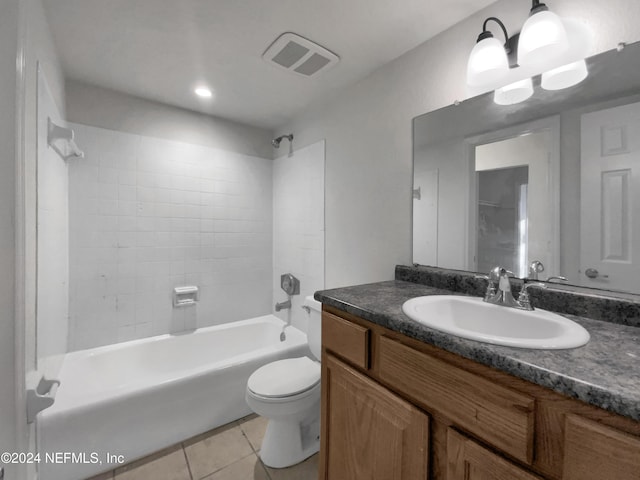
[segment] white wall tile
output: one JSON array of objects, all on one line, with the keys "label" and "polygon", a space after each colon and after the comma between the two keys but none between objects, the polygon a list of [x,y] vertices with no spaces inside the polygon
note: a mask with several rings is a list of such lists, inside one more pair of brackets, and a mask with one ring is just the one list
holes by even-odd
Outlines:
[{"label": "white wall tile", "polygon": [[[292,296],[292,309],[273,313],[281,318],[306,332],[307,328],[307,316],[301,308],[304,297],[324,288],[324,173],[325,151],[324,142],[322,141],[295,152],[293,156],[284,156],[274,160],[273,173],[273,271],[272,275],[273,289],[273,303],[285,301],[287,297],[280,287],[280,274],[291,273],[300,280],[300,295]],[[262,243],[265,239],[258,236],[258,243]],[[251,225],[251,222],[243,222],[242,226]]]},{"label": "white wall tile", "polygon": [[[272,161],[204,147],[75,124],[78,139],[86,153],[86,161],[73,162],[69,172],[70,226],[70,321],[69,349],[74,350],[264,315],[272,309]],[[173,309],[172,288],[195,283],[201,287],[201,302],[194,308]],[[224,232],[227,236],[219,239],[216,232]],[[248,262],[234,262],[246,258]]]}]

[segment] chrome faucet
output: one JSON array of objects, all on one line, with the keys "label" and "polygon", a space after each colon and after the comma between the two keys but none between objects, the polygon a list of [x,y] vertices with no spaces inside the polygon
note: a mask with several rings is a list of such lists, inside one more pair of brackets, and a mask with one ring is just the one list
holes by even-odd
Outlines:
[{"label": "chrome faucet", "polygon": [[502,267],[498,266],[493,269],[489,274],[489,281],[495,285],[496,285],[494,294],[488,298],[485,297],[485,302],[497,305],[506,306],[516,308],[521,307],[511,293],[510,277],[514,277],[514,274]]},{"label": "chrome faucet", "polygon": [[290,309],[291,307],[291,301],[290,299],[284,302],[276,303],[275,307],[275,311],[278,312],[284,309]]},{"label": "chrome faucet", "polygon": [[511,290],[510,277],[514,277],[514,274],[502,267],[499,266],[492,269],[488,276],[476,276],[476,278],[483,278],[488,280],[488,287],[483,301],[491,304],[530,311],[534,309],[531,304],[528,292],[529,287],[547,288],[546,285],[538,282],[525,283],[521,291],[517,300],[512,295]]},{"label": "chrome faucet", "polygon": [[539,273],[543,272],[545,269],[543,263],[538,260],[534,260],[530,263],[529,268],[529,273],[528,278],[534,280],[539,280]]},{"label": "chrome faucet", "polygon": [[[544,265],[538,260],[534,260],[529,264],[529,268],[527,280],[533,280],[537,281],[542,279],[539,278],[539,274],[545,270]],[[556,280],[562,282],[568,282],[567,278],[563,276],[551,276],[543,281],[550,282]]]}]

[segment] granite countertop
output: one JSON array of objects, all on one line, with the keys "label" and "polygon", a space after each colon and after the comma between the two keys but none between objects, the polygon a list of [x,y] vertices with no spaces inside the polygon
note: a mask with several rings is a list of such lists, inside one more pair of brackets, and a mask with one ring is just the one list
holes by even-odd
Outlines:
[{"label": "granite countertop", "polygon": [[317,300],[397,332],[513,375],[563,394],[632,419],[640,420],[640,328],[590,319],[573,315],[564,315],[587,329],[591,336],[590,342],[582,347],[564,350],[535,350],[498,346],[465,339],[426,327],[411,319],[402,312],[402,303],[416,296],[456,294],[451,291],[399,280],[389,281],[321,291],[314,293]]}]

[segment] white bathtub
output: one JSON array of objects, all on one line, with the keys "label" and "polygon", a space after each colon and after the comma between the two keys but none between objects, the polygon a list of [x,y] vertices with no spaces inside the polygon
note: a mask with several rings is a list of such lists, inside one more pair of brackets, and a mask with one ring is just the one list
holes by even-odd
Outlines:
[{"label": "white bathtub", "polygon": [[[124,462],[129,462],[200,433],[237,419],[250,413],[244,398],[246,383],[251,373],[260,366],[277,359],[305,355],[308,351],[306,335],[292,327],[286,327],[286,341],[279,342],[283,322],[273,315],[201,329],[181,335],[165,335],[66,354],[60,374],[61,385],[58,389],[54,405],[38,416],[38,449],[40,453],[39,480],[69,480],[82,479],[113,468],[118,463],[107,461],[107,454],[124,456]],[[77,456],[62,463],[52,463],[51,454],[61,452],[85,454],[86,459]]]}]

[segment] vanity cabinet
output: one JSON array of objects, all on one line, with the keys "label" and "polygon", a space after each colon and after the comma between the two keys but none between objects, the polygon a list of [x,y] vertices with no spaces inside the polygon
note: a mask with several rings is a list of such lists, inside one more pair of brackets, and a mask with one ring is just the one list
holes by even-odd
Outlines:
[{"label": "vanity cabinet", "polygon": [[581,480],[587,478],[607,478],[608,472],[616,471],[615,479],[626,478],[640,479],[640,438],[633,436],[574,415],[569,415],[566,420],[565,433],[566,448],[564,462],[564,480]]},{"label": "vanity cabinet", "polygon": [[450,428],[447,434],[447,460],[448,480],[543,480],[539,476],[529,473],[470,439]]},{"label": "vanity cabinet", "polygon": [[325,415],[324,431],[325,439],[323,446],[326,462],[323,477],[330,480],[371,479],[400,480],[427,479],[429,418],[426,414],[411,404],[330,355],[323,357],[323,367],[326,380],[323,384]]},{"label": "vanity cabinet", "polygon": [[322,424],[319,480],[407,480],[640,480],[640,422],[619,416],[387,329],[330,306],[323,305]]}]

